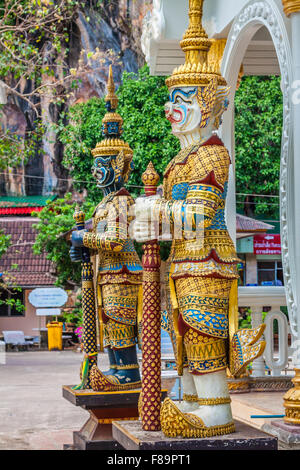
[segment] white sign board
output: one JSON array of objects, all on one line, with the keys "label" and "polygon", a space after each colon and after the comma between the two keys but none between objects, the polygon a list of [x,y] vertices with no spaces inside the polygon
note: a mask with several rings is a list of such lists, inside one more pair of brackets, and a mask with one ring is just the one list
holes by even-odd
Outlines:
[{"label": "white sign board", "polygon": [[68,294],[61,288],[36,288],[30,293],[28,297],[29,301],[33,306],[37,308],[42,307],[61,307],[67,302],[68,298]]},{"label": "white sign board", "polygon": [[60,316],[61,312],[61,309],[59,308],[38,308],[40,309],[36,309],[36,315],[39,316]]}]

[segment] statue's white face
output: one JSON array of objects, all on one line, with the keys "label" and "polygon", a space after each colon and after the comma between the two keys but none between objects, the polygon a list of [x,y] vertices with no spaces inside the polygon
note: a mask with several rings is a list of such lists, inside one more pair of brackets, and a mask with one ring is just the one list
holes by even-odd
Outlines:
[{"label": "statue's white face", "polygon": [[172,128],[172,133],[177,136],[184,134],[190,134],[196,131],[200,126],[202,115],[197,99],[198,87],[181,87],[179,88],[172,88],[170,91],[169,101],[165,105],[165,110],[166,118],[171,122]]}]

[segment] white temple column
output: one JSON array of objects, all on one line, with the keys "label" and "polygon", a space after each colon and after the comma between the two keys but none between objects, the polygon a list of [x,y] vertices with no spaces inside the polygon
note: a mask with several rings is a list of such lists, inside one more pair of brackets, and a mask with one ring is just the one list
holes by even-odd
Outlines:
[{"label": "white temple column", "polygon": [[[264,360],[263,355],[253,361],[252,366],[252,374],[250,374],[254,377],[261,377],[265,375],[265,362]],[[251,307],[251,320],[252,328],[256,328],[260,326],[263,322],[262,320],[262,316],[263,306],[255,306]]]},{"label": "white temple column", "polygon": [[296,337],[294,344],[293,365],[295,369],[295,376],[292,381],[295,386],[284,395],[285,416],[284,421],[291,424],[300,426],[300,214],[299,210],[300,206],[300,104],[299,100],[300,76],[300,0],[282,0],[285,14],[291,19],[292,53],[292,73],[293,81],[291,93],[293,94],[292,98],[293,114],[293,159],[292,163],[293,177],[290,182],[293,186],[293,212],[292,216],[294,220],[293,247],[293,253],[289,254],[294,257],[294,271],[292,280],[294,288],[294,302],[292,315],[294,334]]},{"label": "white temple column", "polygon": [[296,368],[300,368],[300,213],[299,209],[300,205],[300,105],[299,100],[300,78],[300,2],[298,2],[298,11],[291,13],[292,33],[293,74],[294,86],[297,88],[292,92],[298,95],[298,99],[293,98],[293,116],[294,138],[294,147],[293,151],[294,155],[294,206],[296,210],[294,214],[295,226],[295,253],[296,275],[295,284],[297,295],[297,353],[294,358],[294,365]]}]

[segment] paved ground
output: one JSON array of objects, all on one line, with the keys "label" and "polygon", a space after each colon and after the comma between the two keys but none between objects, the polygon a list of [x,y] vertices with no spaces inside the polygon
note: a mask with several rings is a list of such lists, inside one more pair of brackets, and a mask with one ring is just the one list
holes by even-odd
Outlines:
[{"label": "paved ground", "polygon": [[[80,428],[88,418],[87,412],[72,405],[62,397],[62,386],[79,383],[79,370],[82,357],[81,353],[70,351],[42,351],[40,352],[16,352],[6,353],[6,364],[0,364],[0,449],[38,449],[43,450],[54,449],[62,449],[63,444],[72,443],[72,431]],[[106,354],[101,360],[106,363]]]},{"label": "paved ground", "polygon": [[[59,450],[63,448],[63,444],[71,444],[73,430],[79,430],[88,418],[87,412],[72,405],[62,397],[62,385],[71,385],[79,382],[79,369],[82,358],[81,353],[69,350],[59,352],[49,351],[31,352],[16,352],[6,353],[6,361],[0,361],[0,449],[39,450]],[[243,421],[260,429],[266,420],[251,419],[251,414],[283,414],[283,393],[257,393],[232,395],[232,406],[234,417]],[[107,355],[103,354],[99,357],[99,361],[105,368],[107,365]]]}]

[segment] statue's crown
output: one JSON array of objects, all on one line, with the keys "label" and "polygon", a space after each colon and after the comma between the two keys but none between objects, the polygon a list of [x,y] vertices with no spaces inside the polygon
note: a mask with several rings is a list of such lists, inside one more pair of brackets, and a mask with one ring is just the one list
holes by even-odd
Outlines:
[{"label": "statue's crown", "polygon": [[122,131],[123,119],[116,111],[118,104],[118,98],[115,92],[115,86],[113,78],[112,66],[110,64],[107,87],[107,93],[105,100],[107,111],[102,121],[102,127],[104,138],[101,142],[97,143],[96,148],[92,150],[93,157],[108,157],[114,155],[118,155],[122,151],[128,167],[133,157],[133,151],[128,144],[121,137],[123,130]]},{"label": "statue's crown", "polygon": [[174,87],[193,86],[207,86],[213,78],[217,79],[218,86],[227,86],[225,78],[223,78],[220,72],[220,66],[219,61],[214,58],[215,54],[210,50],[212,46],[212,42],[208,37],[202,25],[203,9],[204,0],[189,0],[189,25],[187,30],[184,35],[180,45],[185,54],[185,63],[174,70],[172,74],[166,81],[168,88]]}]

